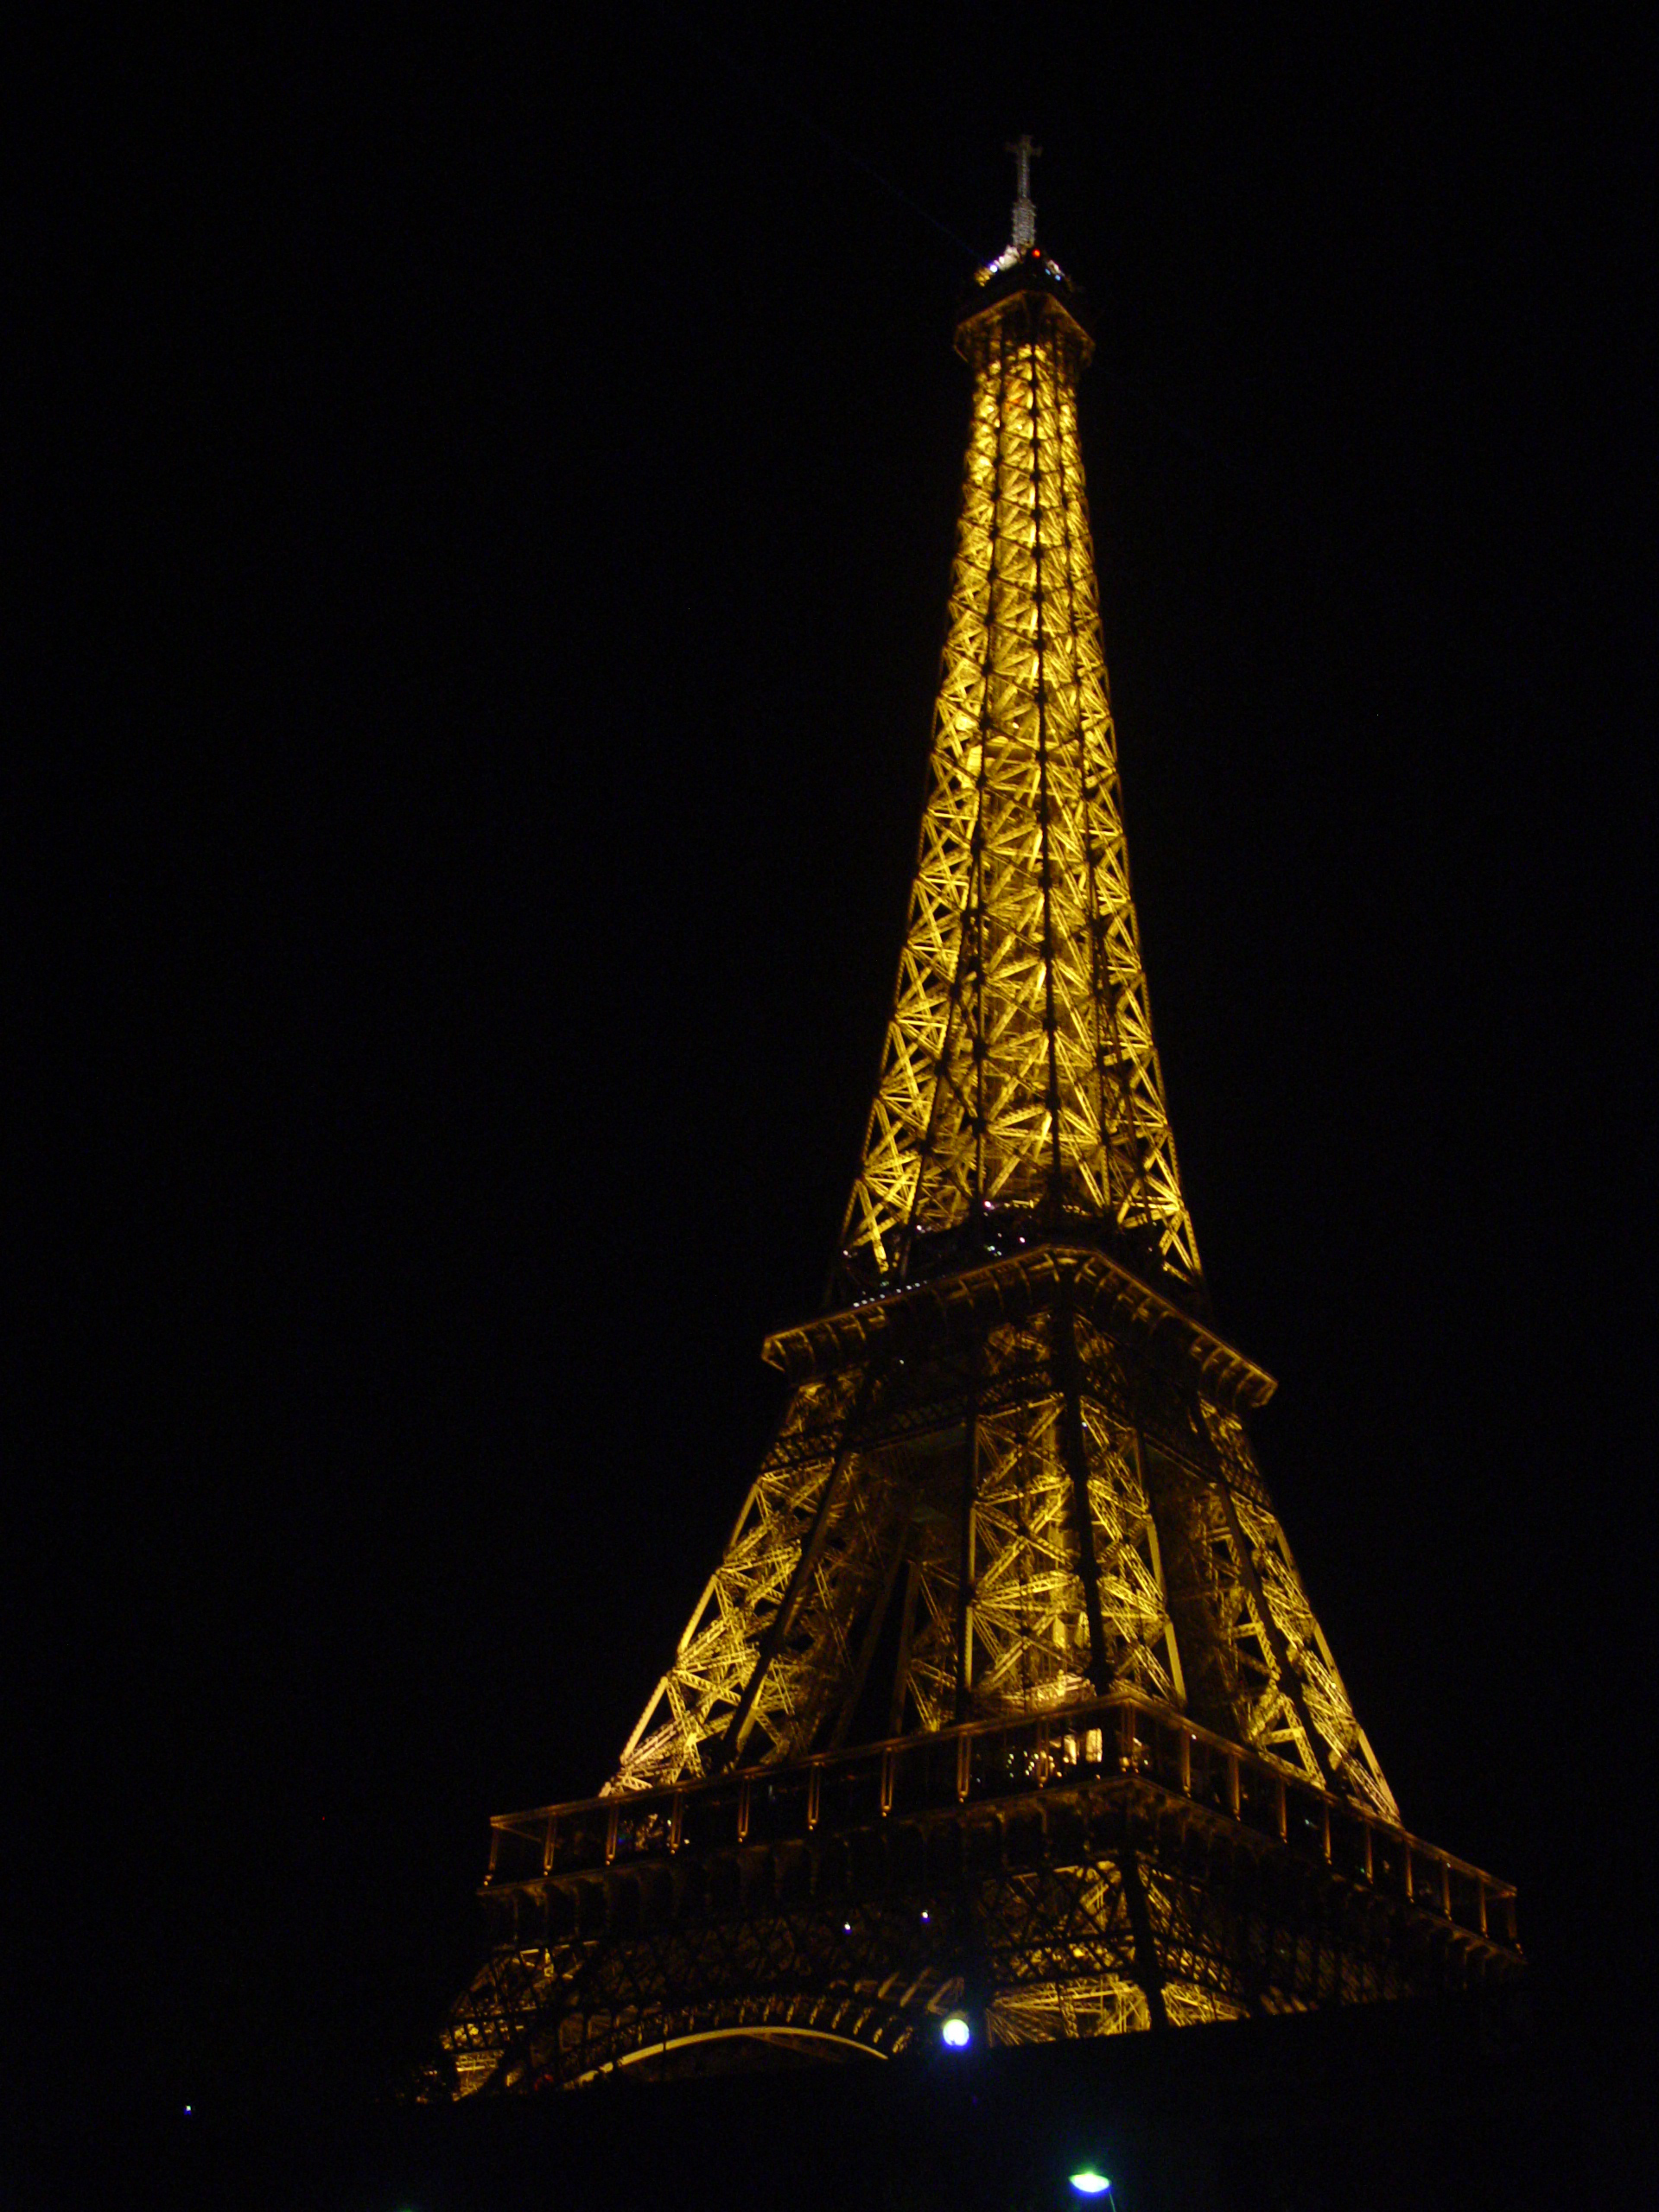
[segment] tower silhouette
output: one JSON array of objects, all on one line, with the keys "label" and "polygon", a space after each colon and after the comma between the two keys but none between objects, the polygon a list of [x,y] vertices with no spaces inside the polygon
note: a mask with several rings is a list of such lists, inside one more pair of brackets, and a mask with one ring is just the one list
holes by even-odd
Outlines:
[{"label": "tower silhouette", "polygon": [[1077,416],[1077,383],[1093,348],[1075,288],[1038,245],[1024,137],[1010,245],[979,276],[955,332],[974,390],[927,798],[895,1001],[827,1312],[766,1343],[791,1390],[779,1429],[675,1654],[599,1798],[497,1818],[485,1892],[493,1947],[448,2022],[433,2086],[456,2094],[574,2084],[622,2065],[652,2073],[905,2050],[931,2034],[1008,2043],[1102,2034],[1465,1986],[1516,1968],[1513,1890],[1407,1833],[1306,1595],[1245,1433],[1274,1382],[1215,1332],[1165,1102],[1130,886]]}]

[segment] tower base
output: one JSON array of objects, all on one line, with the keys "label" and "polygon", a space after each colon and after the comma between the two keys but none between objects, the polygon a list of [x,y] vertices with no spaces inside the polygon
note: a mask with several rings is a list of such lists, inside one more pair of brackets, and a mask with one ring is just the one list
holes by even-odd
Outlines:
[{"label": "tower base", "polygon": [[494,1937],[489,1959],[452,2012],[430,2094],[519,2093],[579,2085],[634,2069],[655,2076],[895,2057],[937,2044],[945,2019],[959,2019],[975,2045],[1039,2044],[1466,1991],[1510,1979],[1520,1968],[1512,1889],[1319,1788],[1273,1758],[1244,1751],[1151,1700],[1119,1694],[1045,1718],[979,1723],[702,1783],[500,1817],[485,1897]]}]

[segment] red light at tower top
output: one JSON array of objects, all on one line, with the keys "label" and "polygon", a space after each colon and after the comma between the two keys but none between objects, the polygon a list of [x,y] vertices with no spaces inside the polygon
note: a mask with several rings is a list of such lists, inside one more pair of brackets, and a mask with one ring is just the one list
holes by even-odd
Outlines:
[{"label": "red light at tower top", "polygon": [[982,285],[1017,267],[1023,259],[1033,262],[1059,283],[1066,282],[1063,270],[1046,255],[1037,241],[1035,206],[1030,195],[1030,162],[1043,151],[1024,133],[1020,139],[1009,144],[1007,150],[1015,156],[1017,166],[1017,191],[1013,207],[1010,240],[1000,255],[976,271],[976,282]]}]

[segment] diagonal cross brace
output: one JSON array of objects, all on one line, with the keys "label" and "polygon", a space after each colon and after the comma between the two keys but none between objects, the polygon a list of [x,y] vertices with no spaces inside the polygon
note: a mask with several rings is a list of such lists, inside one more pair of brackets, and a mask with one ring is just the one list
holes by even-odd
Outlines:
[{"label": "diagonal cross brace", "polygon": [[783,1599],[761,1643],[757,1658],[716,1753],[715,1766],[725,1767],[734,1761],[747,1734],[759,1691],[792,1625],[827,1540],[832,1516],[876,1376],[879,1360],[872,1360],[864,1370],[843,1426],[834,1459],[814,1515],[812,1524]]}]

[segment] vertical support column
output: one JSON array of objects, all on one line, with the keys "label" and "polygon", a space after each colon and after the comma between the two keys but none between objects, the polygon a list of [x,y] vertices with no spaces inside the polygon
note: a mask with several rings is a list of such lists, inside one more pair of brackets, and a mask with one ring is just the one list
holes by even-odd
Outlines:
[{"label": "vertical support column", "polygon": [[899,1647],[889,1714],[887,1733],[891,1738],[902,1732],[919,1575],[918,1562],[912,1557],[906,1567]]},{"label": "vertical support column", "polygon": [[1146,1479],[1144,1442],[1139,1423],[1129,1431],[1135,1467],[1148,1508],[1145,1531],[1160,1596],[1165,1610],[1163,1637],[1166,1654],[1177,1707],[1185,1711],[1187,1700],[1184,1672],[1173,1618],[1169,1608],[1169,1594],[1156,1513],[1152,1505],[1152,1494]]},{"label": "vertical support column", "polygon": [[980,1350],[976,1340],[971,1353],[958,1567],[956,1633],[956,1671],[954,1718],[959,1723],[966,1719],[969,1707],[973,1660],[973,1592],[976,1567],[976,1516],[979,1481],[979,1427]]},{"label": "vertical support column", "polygon": [[880,1363],[880,1353],[868,1357],[846,1414],[813,1518],[783,1599],[767,1631],[718,1749],[716,1765],[728,1765],[742,1749],[762,1682],[792,1627],[826,1541],[834,1510],[838,1505],[845,1472],[853,1453]]},{"label": "vertical support column", "polygon": [[1200,1452],[1209,1466],[1243,1581],[1262,1624],[1281,1690],[1289,1703],[1304,1735],[1314,1768],[1314,1777],[1323,1787],[1332,1787],[1335,1777],[1330,1751],[1313,1724],[1305,1700],[1300,1675],[1293,1666],[1284,1636],[1274,1616],[1238,1517],[1227,1471],[1205,1415],[1202,1401],[1191,1399],[1186,1409]]},{"label": "vertical support column", "polygon": [[[1003,493],[1003,435],[1007,385],[1007,334],[1000,319],[997,327],[996,391],[994,418],[991,545],[984,581],[984,642],[980,664],[979,736],[980,753],[973,836],[972,899],[974,1085],[974,1204],[983,1206],[988,1180],[986,1160],[988,1022],[986,975],[988,954],[985,841],[985,822],[994,725],[991,702],[996,626],[991,618],[996,592],[997,533]],[[976,373],[982,379],[990,376],[988,363],[983,363]]]},{"label": "vertical support column", "polygon": [[1152,2028],[1156,2031],[1170,2026],[1163,1991],[1164,1974],[1158,1955],[1147,1893],[1133,1843],[1126,1840],[1118,1857],[1135,1960],[1135,1978],[1147,1996]]},{"label": "vertical support column", "polygon": [[878,1597],[871,1610],[850,1684],[830,1739],[830,1749],[839,1749],[845,1741],[859,1707],[900,1566],[906,1559],[913,1498],[891,1542],[888,1564]]},{"label": "vertical support column", "polygon": [[1076,1345],[1073,1289],[1069,1279],[1063,1281],[1053,1314],[1057,1375],[1062,1394],[1061,1436],[1071,1478],[1079,1566],[1090,1646],[1090,1676],[1096,1689],[1103,1695],[1110,1687],[1111,1673],[1099,1595],[1099,1578],[1089,1491],[1086,1439],[1081,1409],[1081,1370]]},{"label": "vertical support column", "polygon": [[1050,1148],[1048,1204],[1057,1218],[1065,1200],[1065,1177],[1055,988],[1054,887],[1049,765],[1049,721],[1046,682],[1046,651],[1050,615],[1046,601],[1046,512],[1039,369],[1045,350],[1039,323],[1022,350],[1027,365],[1035,655],[1033,689],[1037,715],[1038,819],[1041,893],[1044,1020],[1046,1052],[1045,1100],[1049,1124]]}]

